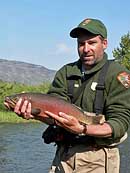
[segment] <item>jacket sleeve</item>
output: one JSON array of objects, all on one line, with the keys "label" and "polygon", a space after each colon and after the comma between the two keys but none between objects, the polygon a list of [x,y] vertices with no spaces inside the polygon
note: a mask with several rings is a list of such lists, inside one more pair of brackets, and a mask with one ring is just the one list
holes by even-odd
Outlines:
[{"label": "jacket sleeve", "polygon": [[67,87],[66,72],[66,67],[64,66],[59,70],[58,70],[51,85],[49,90],[48,93],[49,94],[60,97],[66,100],[69,100],[69,98],[67,94]]},{"label": "jacket sleeve", "polygon": [[[115,69],[114,65],[109,74],[108,84],[109,83],[107,90],[108,90],[106,102],[105,108],[106,112],[105,111],[107,123],[111,126],[113,133],[113,137],[114,139],[119,138],[121,138],[125,133],[127,131],[130,124],[130,82],[128,78],[127,78],[129,75],[130,78],[130,72],[123,68],[119,66],[118,65]],[[129,83],[127,87],[123,84],[121,82],[118,78],[119,75],[124,72],[128,75],[127,76],[123,76],[125,77],[121,79]]]}]

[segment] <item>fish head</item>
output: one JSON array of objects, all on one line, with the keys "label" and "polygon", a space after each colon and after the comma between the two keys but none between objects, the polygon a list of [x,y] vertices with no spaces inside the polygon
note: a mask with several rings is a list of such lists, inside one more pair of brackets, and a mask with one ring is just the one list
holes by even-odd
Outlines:
[{"label": "fish head", "polygon": [[14,109],[15,106],[20,97],[16,94],[17,95],[6,96],[4,100],[4,105],[9,109]]},{"label": "fish head", "polygon": [[[14,110],[16,104],[19,99],[22,98],[23,103],[25,101],[23,100],[29,99],[27,100],[31,101],[31,96],[27,93],[19,93],[21,94],[16,94],[8,96],[5,97],[4,104],[5,105],[7,109],[12,110]],[[40,108],[35,108],[34,106],[31,111],[31,114],[35,116],[38,116],[41,112]]]}]

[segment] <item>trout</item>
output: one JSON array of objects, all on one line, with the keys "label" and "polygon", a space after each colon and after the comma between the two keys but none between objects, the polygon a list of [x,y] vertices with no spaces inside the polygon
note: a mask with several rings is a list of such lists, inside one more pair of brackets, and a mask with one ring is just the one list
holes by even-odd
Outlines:
[{"label": "trout", "polygon": [[104,115],[100,114],[96,116],[96,114],[82,111],[82,110],[73,104],[70,103],[66,101],[65,100],[55,96],[52,96],[48,94],[37,93],[33,93],[29,92],[31,93],[21,93],[5,97],[5,101],[4,103],[5,105],[8,109],[13,111],[16,104],[20,97],[21,98],[24,100],[26,100],[25,99],[30,101],[32,106],[31,113],[34,117],[34,119],[36,119],[44,122],[48,124],[53,124],[55,120],[44,113],[46,111],[48,111],[58,115],[60,113],[58,112],[63,112],[78,119],[79,122],[85,124],[103,124],[105,121]]}]

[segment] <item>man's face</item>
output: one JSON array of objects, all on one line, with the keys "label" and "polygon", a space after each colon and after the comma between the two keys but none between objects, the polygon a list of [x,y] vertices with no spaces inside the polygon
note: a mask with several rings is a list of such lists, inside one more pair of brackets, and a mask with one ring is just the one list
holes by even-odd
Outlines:
[{"label": "man's face", "polygon": [[103,59],[104,51],[107,47],[107,40],[100,37],[102,36],[98,35],[96,36],[92,34],[85,35],[87,34],[80,34],[77,40],[78,44],[78,50],[79,56],[85,69],[90,69],[101,60]]}]

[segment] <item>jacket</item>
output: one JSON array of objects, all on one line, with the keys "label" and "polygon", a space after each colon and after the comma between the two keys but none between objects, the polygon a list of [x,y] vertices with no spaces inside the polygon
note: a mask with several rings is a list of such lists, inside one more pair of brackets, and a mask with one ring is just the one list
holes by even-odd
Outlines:
[{"label": "jacket", "polygon": [[[127,131],[130,124],[130,83],[126,87],[125,82],[125,78],[121,79],[121,74],[128,74],[129,78],[130,72],[126,68],[117,63],[118,62],[113,61],[110,65],[105,79],[104,100],[104,108],[103,113],[107,122],[111,126],[112,130],[112,137],[104,138],[95,138],[97,144],[104,145],[108,145],[113,143],[119,140],[125,133]],[[81,93],[77,100],[76,100],[74,104],[79,107],[85,111],[90,112],[94,112],[94,102],[96,91],[96,87],[95,87],[98,82],[98,78],[100,71],[107,60],[109,58],[105,52],[104,55],[103,59],[94,66],[91,70],[85,71],[85,73],[83,76],[82,72],[82,65],[80,60],[77,61],[63,66],[60,70],[58,70],[53,81],[48,93],[56,96],[61,97],[66,100],[70,101],[70,98],[68,94],[68,80],[71,79],[75,80],[74,83],[74,89],[73,93],[74,95],[76,91],[81,84],[82,86],[83,77],[86,80],[90,79],[89,80],[89,81],[86,85],[85,89]],[[126,79],[129,81],[130,79]],[[122,82],[124,79],[124,83]]]}]

